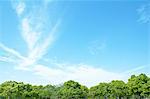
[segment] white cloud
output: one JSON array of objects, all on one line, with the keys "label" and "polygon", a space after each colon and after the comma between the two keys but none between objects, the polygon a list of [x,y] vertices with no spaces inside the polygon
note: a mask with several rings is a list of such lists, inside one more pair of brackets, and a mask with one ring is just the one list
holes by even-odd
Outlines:
[{"label": "white cloud", "polygon": [[[25,42],[27,47],[28,47],[26,56],[21,55],[18,51],[15,50],[5,46],[4,44],[0,43],[0,48],[2,49],[8,54],[15,58],[17,65],[16,69],[29,70],[30,68],[31,67],[37,64],[42,57],[47,53],[48,49],[54,41],[56,38],[55,39],[55,34],[58,28],[60,21],[58,21],[55,26],[51,28],[51,32],[47,33],[46,29],[50,27],[48,26],[44,26],[48,24],[45,22],[49,22],[46,17],[48,16],[45,14],[49,2],[45,1],[44,3],[39,6],[35,7],[31,7],[30,9],[27,9],[27,5],[28,6],[25,1],[14,1],[12,0],[12,5],[15,11],[19,17],[18,18],[20,26],[20,29],[22,37]],[[2,57],[1,56],[0,61],[11,62],[12,58],[10,57]],[[41,37],[44,35],[45,35],[45,37]],[[26,13],[25,11],[26,9]]]},{"label": "white cloud", "polygon": [[22,2],[18,4],[16,10],[18,15],[20,16],[23,12],[25,8],[25,4]]},{"label": "white cloud", "polygon": [[0,61],[5,62],[15,63],[15,60],[14,60],[9,57],[0,56]]},{"label": "white cloud", "polygon": [[[48,38],[46,38],[41,42],[37,42],[36,46],[35,47],[32,45],[35,45],[34,41],[36,40],[36,32],[35,35],[30,32],[27,34],[29,36],[24,36],[27,41],[27,45],[31,48],[30,49],[28,53],[28,55],[24,61],[23,59],[23,63],[22,61],[21,66],[26,67],[26,66],[30,66],[36,64],[37,62],[38,61],[46,54],[48,49],[55,39],[55,34],[57,30],[57,28],[59,24],[58,22],[53,28],[52,30],[47,37]],[[25,31],[27,30],[26,28]]]},{"label": "white cloud", "polygon": [[116,73],[112,72],[99,68],[94,68],[93,66],[89,66],[84,64],[79,64],[75,65],[76,64],[72,65],[67,66],[67,65],[62,68],[50,68],[46,66],[40,65],[35,66],[33,70],[34,70],[35,74],[39,76],[44,77],[46,81],[50,82],[52,84],[61,84],[59,83],[64,82],[68,80],[74,80],[80,82],[80,83],[90,87],[91,86],[98,84],[100,82],[108,82],[112,80],[117,79],[126,80],[127,77],[123,74]]},{"label": "white cloud", "polygon": [[13,0],[11,1],[13,2],[12,5],[14,9],[15,9],[18,16],[20,17],[23,13],[25,9],[26,6],[25,5],[23,1],[24,0],[17,0],[19,1]]},{"label": "white cloud", "polygon": [[47,37],[47,38],[44,39],[42,43],[40,41],[35,48],[29,52],[29,54],[28,58],[34,60],[40,60],[38,59],[42,58],[42,56],[46,54],[49,47],[54,41],[55,39],[55,34],[57,30],[57,28],[59,24],[58,22],[53,28],[52,30]]},{"label": "white cloud", "polygon": [[22,35],[24,39],[24,40],[28,45],[29,50],[32,50],[35,45],[35,43],[36,43],[38,38],[36,37],[38,37],[38,33],[34,32],[31,28],[31,27],[29,23],[29,19],[28,18],[24,18],[23,20],[22,18],[22,28],[21,26],[22,31]]},{"label": "white cloud", "polygon": [[139,13],[139,17],[138,21],[144,23],[149,23],[150,21],[150,3],[148,3],[144,5],[137,9],[138,15]]},{"label": "white cloud", "polygon": [[149,65],[142,65],[144,66],[140,66],[130,70],[123,72],[125,74],[129,74],[137,72],[147,67]]},{"label": "white cloud", "polygon": [[[31,66],[33,66],[46,54],[48,49],[56,38],[55,39],[55,34],[58,28],[58,26],[60,22],[57,22],[55,26],[51,28],[51,32],[47,33],[46,29],[50,27],[45,25],[47,25],[46,21],[47,22],[50,22],[47,20],[47,16],[45,12],[46,12],[47,8],[49,2],[45,1],[43,1],[44,3],[39,6],[36,5],[36,7],[30,7],[30,9],[25,9],[25,7],[28,6],[25,2],[21,1],[23,2],[16,2],[15,5],[16,5],[15,7],[16,9],[14,10],[18,13],[22,13],[24,15],[19,14],[20,16],[19,20],[20,24],[21,36],[22,34],[23,39],[25,42],[28,48],[28,54],[27,54],[25,59],[21,60],[21,63],[19,64],[19,68],[27,68]],[[48,35],[46,36],[43,39],[43,35]],[[27,10],[25,11],[29,13],[26,13],[23,11],[25,10]]]},{"label": "white cloud", "polygon": [[25,57],[24,57],[17,51],[13,49],[6,47],[4,44],[0,43],[0,48],[4,50],[4,52],[5,50],[7,54],[8,53],[16,57],[21,59],[25,59]]},{"label": "white cloud", "polygon": [[[15,66],[16,64],[18,69],[24,69],[25,71],[25,67],[23,68],[22,65],[26,65],[24,66],[28,65],[29,64],[29,66],[31,64],[31,60],[28,60],[28,58],[23,56],[17,51],[8,47],[7,48],[4,44],[0,43],[0,49],[4,50],[6,55],[7,56],[0,56],[0,61],[14,64]],[[30,62],[30,64],[28,63]],[[15,67],[16,69],[16,66]]]},{"label": "white cloud", "polygon": [[43,78],[44,81],[53,84],[59,84],[69,80],[74,80],[79,82],[80,83],[89,87],[93,86],[101,82],[109,82],[113,80],[122,80],[126,82],[127,82],[128,78],[133,74],[137,74],[142,73],[138,71],[140,71],[150,66],[148,65],[150,64],[146,65],[140,66],[136,68],[123,72],[120,73],[108,71],[109,70],[105,70],[99,67],[96,67],[85,64],[73,64],[57,63],[53,63],[56,65],[55,68],[49,67],[50,66],[38,65],[36,66],[32,69],[35,74],[42,78]]}]

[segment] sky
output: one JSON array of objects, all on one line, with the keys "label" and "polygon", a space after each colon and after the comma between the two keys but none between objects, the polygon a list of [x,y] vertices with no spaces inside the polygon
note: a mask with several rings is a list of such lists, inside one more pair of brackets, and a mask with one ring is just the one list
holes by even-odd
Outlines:
[{"label": "sky", "polygon": [[108,82],[115,79],[126,81],[133,74],[137,74],[144,73],[150,76],[150,8],[150,4],[149,0],[93,0],[45,0],[1,0],[0,3],[0,83],[10,80],[21,81],[33,84],[61,84],[68,80],[75,80],[87,86],[92,86],[97,84],[100,82]]}]

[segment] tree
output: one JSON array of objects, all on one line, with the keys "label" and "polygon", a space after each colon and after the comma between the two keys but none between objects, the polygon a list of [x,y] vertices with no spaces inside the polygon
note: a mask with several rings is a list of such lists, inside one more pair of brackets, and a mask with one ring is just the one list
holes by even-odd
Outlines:
[{"label": "tree", "polygon": [[99,83],[99,85],[95,86],[90,88],[89,95],[90,99],[98,99],[103,97],[104,98],[105,97],[106,98],[110,96],[110,88],[109,90],[110,86],[109,88],[110,84],[108,83]]},{"label": "tree", "polygon": [[148,86],[147,85],[147,81],[148,83],[149,79],[145,74],[141,74],[138,76],[132,75],[130,79],[128,79],[128,83],[127,84],[129,91],[130,95],[134,96],[133,97],[133,98],[138,99],[142,96],[144,85]]},{"label": "tree", "polygon": [[18,83],[14,81],[7,81],[3,83],[0,85],[0,95],[8,98],[9,99],[11,99],[9,98],[15,96],[15,88]]},{"label": "tree", "polygon": [[142,96],[145,98],[150,98],[150,79],[146,82],[148,83],[143,84],[142,89],[141,97]]},{"label": "tree", "polygon": [[88,89],[84,86],[82,86],[77,82],[71,80],[66,82],[65,82],[63,86],[62,86],[58,92],[58,99],[87,99],[88,95],[87,94]]},{"label": "tree", "polygon": [[111,97],[118,98],[116,99],[121,99],[123,97],[128,96],[128,91],[127,86],[123,81],[119,80],[113,80],[110,84],[110,91],[111,89],[110,94],[111,92]]},{"label": "tree", "polygon": [[[98,85],[94,86],[89,89],[85,86],[79,84],[79,83],[72,80],[70,80],[66,82],[62,85],[53,86],[51,85],[42,86],[42,85],[37,86],[35,85],[25,84],[22,82],[11,81],[7,81],[1,84],[0,85],[0,99],[149,99],[150,97],[150,78],[144,74],[141,74],[137,76],[133,75],[129,78],[127,83],[122,82],[124,81],[118,80],[114,80],[109,83],[99,83]],[[126,98],[129,96],[131,96],[131,98]],[[128,96],[126,97],[123,96]]]},{"label": "tree", "polygon": [[42,98],[51,99],[52,98],[55,91],[55,87],[51,85],[48,85],[44,86],[44,87],[40,89],[39,94],[40,97]]}]

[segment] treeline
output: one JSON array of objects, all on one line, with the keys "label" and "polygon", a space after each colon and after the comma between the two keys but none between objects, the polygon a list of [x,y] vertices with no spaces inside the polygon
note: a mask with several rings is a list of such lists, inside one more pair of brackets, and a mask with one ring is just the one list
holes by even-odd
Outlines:
[{"label": "treeline", "polygon": [[29,84],[24,84],[23,82],[9,81],[0,84],[0,99],[150,99],[150,78],[144,74],[141,74],[137,76],[133,75],[129,78],[127,83],[124,82],[120,80],[114,80],[108,83],[100,83],[97,85],[90,88],[86,88],[88,87],[82,85],[77,82],[71,80],[66,82],[62,85],[55,86],[51,85],[41,86],[43,85],[37,86]]}]

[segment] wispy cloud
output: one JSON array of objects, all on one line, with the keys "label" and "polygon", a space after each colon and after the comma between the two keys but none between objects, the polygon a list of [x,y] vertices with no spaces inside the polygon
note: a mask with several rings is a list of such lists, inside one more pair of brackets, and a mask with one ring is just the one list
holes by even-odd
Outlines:
[{"label": "wispy cloud", "polygon": [[100,82],[108,82],[114,79],[120,79],[125,80],[127,77],[125,75],[117,73],[112,72],[99,68],[95,68],[92,66],[91,66],[84,64],[65,64],[67,65],[62,68],[49,68],[45,66],[41,65],[37,65],[34,69],[36,75],[44,77],[45,79],[46,80],[53,84],[58,84],[60,83],[71,79],[79,82],[90,87],[91,86],[99,83]]},{"label": "wispy cloud", "polygon": [[16,9],[18,10],[16,11],[19,16],[22,14],[25,8],[25,5],[22,1],[20,4],[19,2],[19,6],[18,4]]},{"label": "wispy cloud", "polygon": [[[14,9],[14,10],[18,16],[18,18],[20,26],[20,32],[24,41],[25,41],[26,45],[28,49],[26,49],[28,53],[24,56],[19,53],[19,51],[17,51],[8,47],[7,48],[4,44],[0,43],[0,48],[4,50],[7,54],[10,54],[13,58],[15,57],[18,68],[21,69],[30,68],[30,67],[35,65],[47,52],[52,43],[55,41],[56,37],[55,33],[56,33],[57,30],[60,23],[60,20],[58,20],[54,26],[54,27],[50,28],[50,27],[51,26],[46,26],[49,21],[46,13],[49,1],[44,0],[41,4],[37,5],[30,6],[25,3],[28,3],[23,0],[18,1],[14,0],[12,0],[12,5]],[[10,59],[13,59],[9,57],[0,57],[0,59],[1,61],[10,62]],[[48,32],[49,28],[51,29],[50,31],[49,30]],[[44,35],[46,36],[43,36]]]},{"label": "wispy cloud", "polygon": [[21,26],[22,24],[21,29],[22,30],[21,33],[23,38],[27,45],[30,51],[31,50],[34,48],[34,47],[40,35],[40,33],[39,33],[34,30],[33,29],[31,25],[30,24],[30,20],[27,18],[23,18],[21,21]]},{"label": "wispy cloud", "polygon": [[13,6],[15,10],[16,8],[16,12],[19,17],[21,16],[24,11],[26,6],[25,5],[23,1],[25,0],[17,0],[19,1],[15,0],[12,0],[13,4],[12,6]]},{"label": "wispy cloud", "polygon": [[0,56],[0,61],[4,62],[15,63],[15,60],[10,58],[11,57]]},{"label": "wispy cloud", "polygon": [[126,74],[130,74],[128,75],[139,73],[139,70],[141,74],[141,70],[145,69],[149,69],[148,68],[150,65],[150,64],[146,64],[148,65],[144,65],[138,66],[135,68],[128,70],[122,73]]},{"label": "wispy cloud", "polygon": [[145,65],[139,66],[136,68],[134,68],[124,72],[114,72],[103,69],[100,67],[95,67],[90,65],[84,64],[70,64],[60,63],[56,61],[53,63],[57,66],[61,66],[58,68],[54,68],[42,65],[38,65],[33,69],[35,74],[43,78],[48,82],[52,83],[53,84],[59,84],[71,79],[79,82],[82,84],[86,85],[86,86],[90,87],[99,83],[100,82],[109,82],[115,79],[122,80],[126,82],[131,75],[132,74],[137,74],[141,73],[140,71],[149,67],[149,64]]},{"label": "wispy cloud", "polygon": [[6,47],[4,44],[0,43],[0,48],[6,52],[6,53],[10,53],[9,54],[14,56],[20,59],[25,59],[25,57],[24,57],[17,51],[13,49]]},{"label": "wispy cloud", "polygon": [[149,23],[150,21],[150,2],[138,8],[137,11],[139,15],[139,17],[138,21],[144,23]]},{"label": "wispy cloud", "polygon": [[103,51],[104,51],[104,50],[106,47],[106,41],[102,41],[102,42],[99,40],[93,40],[95,41],[91,41],[89,44],[88,49],[90,53],[90,54],[95,55]]},{"label": "wispy cloud", "polygon": [[[22,60],[22,63],[20,64],[19,65],[23,67],[30,66],[34,65],[35,64],[46,54],[49,47],[53,42],[55,39],[55,34],[57,30],[58,26],[60,22],[60,21],[55,23],[57,24],[51,29],[52,30],[48,33],[45,32],[47,32],[45,27],[50,28],[49,26],[45,26],[47,25],[46,21],[48,21],[47,16],[45,12],[47,9],[48,4],[46,4],[50,2],[44,1],[44,3],[39,6],[35,5],[38,7],[27,9],[24,8],[28,5],[26,5],[23,1],[16,4],[15,10],[17,13],[19,17],[20,22],[21,34],[24,40],[25,41],[28,48],[28,54],[26,58],[27,59]],[[27,10],[28,13],[23,13],[24,10]],[[47,34],[48,35],[44,37],[46,38],[43,38],[43,35],[45,35]],[[38,13],[38,17],[37,15]],[[22,14],[24,15],[21,15]]]}]

